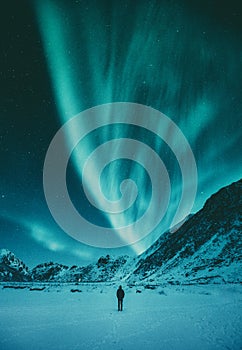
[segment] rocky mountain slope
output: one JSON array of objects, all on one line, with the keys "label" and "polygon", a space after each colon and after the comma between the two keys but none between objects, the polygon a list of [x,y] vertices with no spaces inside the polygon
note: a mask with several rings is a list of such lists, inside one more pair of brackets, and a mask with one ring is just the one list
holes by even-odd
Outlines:
[{"label": "rocky mountain slope", "polygon": [[165,233],[144,253],[135,259],[125,256],[114,258],[108,255],[98,259],[97,263],[82,267],[74,266],[70,267],[52,262],[38,265],[30,272],[28,267],[12,253],[5,249],[0,250],[0,281],[11,281],[66,282],[97,282],[125,280],[129,283],[144,283],[156,284],[165,283],[178,284],[183,283],[187,284],[196,283],[242,283],[242,277],[242,198],[242,180],[222,189],[208,199],[203,208],[197,213],[189,217],[182,227],[175,231]]},{"label": "rocky mountain slope", "polygon": [[74,265],[70,267],[60,264],[51,262],[39,264],[31,270],[11,252],[6,249],[0,249],[0,281],[14,281],[18,282],[23,281],[50,282],[100,282],[125,279],[123,278],[127,275],[130,269],[134,269],[134,264],[136,263],[136,259],[125,256],[114,258],[109,255],[100,257],[96,264],[92,264],[82,267]]},{"label": "rocky mountain slope", "polygon": [[210,281],[217,282],[242,282],[241,266],[242,248],[242,180],[222,189],[208,199],[204,207],[196,214],[192,216],[185,222],[181,228],[174,232],[168,232],[161,236],[157,242],[141,256],[136,269],[130,278],[131,281],[149,280],[150,282],[191,283],[206,283]]},{"label": "rocky mountain slope", "polygon": [[0,281],[30,281],[32,278],[31,274],[27,266],[19,259],[15,257],[15,255],[6,249],[1,249],[0,252]]},{"label": "rocky mountain slope", "polygon": [[91,264],[87,266],[82,267],[76,266],[69,267],[64,265],[53,263],[53,262],[41,264],[35,267],[32,271],[32,276],[33,280],[42,282],[45,281],[73,282],[101,282],[114,280],[119,279],[123,279],[127,275],[128,271],[128,267],[132,264],[133,260],[127,256],[122,256],[115,259],[109,255],[98,258],[97,264]]}]

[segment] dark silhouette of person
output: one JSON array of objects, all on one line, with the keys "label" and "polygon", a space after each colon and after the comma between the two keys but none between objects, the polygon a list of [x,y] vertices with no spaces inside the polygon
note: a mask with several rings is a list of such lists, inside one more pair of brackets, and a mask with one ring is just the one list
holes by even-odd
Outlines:
[{"label": "dark silhouette of person", "polygon": [[123,300],[125,295],[124,290],[123,291],[121,284],[118,289],[116,294],[118,299],[118,311],[122,311],[123,309]]}]

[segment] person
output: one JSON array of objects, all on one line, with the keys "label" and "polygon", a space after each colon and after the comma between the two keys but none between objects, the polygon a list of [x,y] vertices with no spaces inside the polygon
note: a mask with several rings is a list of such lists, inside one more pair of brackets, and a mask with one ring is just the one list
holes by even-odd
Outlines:
[{"label": "person", "polygon": [[118,289],[116,294],[118,299],[118,311],[122,311],[123,309],[123,299],[125,295],[124,290],[123,291],[121,284]]}]

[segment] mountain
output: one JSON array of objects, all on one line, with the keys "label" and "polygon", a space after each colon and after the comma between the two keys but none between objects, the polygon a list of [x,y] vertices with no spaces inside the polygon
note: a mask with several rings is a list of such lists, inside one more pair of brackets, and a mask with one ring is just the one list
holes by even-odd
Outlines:
[{"label": "mountain", "polygon": [[54,281],[61,280],[64,276],[67,270],[68,270],[68,266],[56,263],[50,262],[49,263],[45,263],[37,265],[35,268],[33,268],[31,272],[33,280],[36,281],[42,282],[47,281]]},{"label": "mountain", "polygon": [[31,270],[11,252],[5,249],[0,249],[0,281],[11,281],[18,282],[25,281],[48,282],[99,282],[110,281],[124,278],[133,267],[136,260],[127,256],[122,256],[115,258],[109,255],[103,256],[98,259],[97,263],[82,267],[74,265],[70,267],[60,264],[51,262],[39,264]]},{"label": "mountain", "polygon": [[33,280],[38,281],[47,281],[70,282],[99,282],[110,281],[114,279],[122,279],[127,275],[128,271],[128,267],[133,260],[127,256],[122,256],[115,259],[109,255],[98,258],[97,264],[92,264],[83,267],[75,266],[70,267],[60,264],[53,263],[53,262],[41,264],[35,267],[32,271],[32,276]]},{"label": "mountain", "polygon": [[231,282],[242,282],[241,268],[242,248],[241,238],[242,216],[242,180],[241,180],[222,189],[208,199],[203,208],[197,213],[191,216],[177,231],[171,232],[167,232],[161,236],[155,244],[142,255],[133,274],[128,279],[133,282],[144,281],[163,283],[169,282],[173,284],[186,283]]},{"label": "mountain", "polygon": [[70,267],[52,262],[40,264],[30,271],[27,266],[12,253],[5,249],[0,250],[0,281],[15,281],[64,282],[99,282],[125,280],[129,283],[136,283],[157,284],[163,283],[178,284],[209,283],[242,283],[242,239],[241,235],[242,219],[242,180],[223,188],[207,200],[204,206],[198,213],[189,216],[181,227],[165,233],[144,253],[135,259],[127,256],[115,258],[109,255],[100,257],[96,264],[91,264],[83,267],[75,266]]},{"label": "mountain", "polygon": [[1,249],[0,252],[0,281],[29,281],[32,279],[31,274],[27,266],[19,259],[15,257],[15,255],[8,250],[6,249]]}]

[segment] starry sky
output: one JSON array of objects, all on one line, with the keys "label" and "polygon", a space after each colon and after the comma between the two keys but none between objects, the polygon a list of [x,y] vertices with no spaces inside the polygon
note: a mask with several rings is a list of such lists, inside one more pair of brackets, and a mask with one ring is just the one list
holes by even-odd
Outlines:
[{"label": "starry sky", "polygon": [[[1,162],[0,171],[0,247],[11,250],[31,267],[41,262],[52,261],[68,264],[88,264],[104,254],[128,254],[135,255],[147,249],[169,224],[181,190],[181,174],[175,158],[170,149],[157,137],[144,129],[118,125],[112,128],[107,126],[96,131],[80,144],[70,158],[67,171],[67,187],[75,207],[89,220],[102,227],[114,226],[114,220],[102,214],[87,201],[82,186],[78,168],[78,148],[88,158],[88,153],[104,142],[120,137],[133,138],[149,145],[162,157],[170,177],[172,192],[165,225],[159,227],[135,247],[130,245],[116,249],[103,249],[86,245],[76,240],[61,229],[53,218],[47,205],[43,188],[43,167],[48,148],[58,130],[73,117],[84,110],[103,104],[115,102],[131,102],[149,106],[165,114],[177,125],[189,142],[196,161],[198,181],[197,194],[191,212],[196,212],[201,208],[208,197],[222,187],[240,179],[242,174],[241,149],[242,111],[242,6],[240,1],[161,1],[148,0],[132,1],[74,1],[70,0],[10,1],[1,2],[1,45],[0,82],[1,86],[0,149]],[[136,204],[125,216],[126,223],[137,215],[142,216],[146,204],[151,198],[149,173],[137,163],[125,159],[112,163],[104,172],[102,181],[112,185],[108,195],[116,198],[119,194],[115,189],[126,176],[136,182],[139,192]],[[97,181],[90,176],[87,180],[91,188]],[[69,133],[66,138],[72,139],[73,134]]]}]

